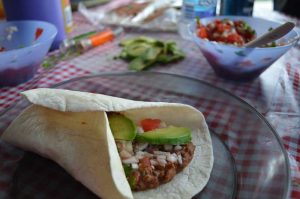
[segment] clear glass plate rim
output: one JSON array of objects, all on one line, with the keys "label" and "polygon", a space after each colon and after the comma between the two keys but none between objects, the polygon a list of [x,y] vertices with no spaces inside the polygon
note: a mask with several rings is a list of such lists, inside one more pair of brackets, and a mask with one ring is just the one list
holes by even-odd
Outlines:
[{"label": "clear glass plate rim", "polygon": [[[171,73],[163,72],[143,71],[141,72],[108,72],[88,75],[67,80],[51,86],[50,88],[55,88],[72,82],[79,81],[83,79],[102,77],[124,76],[155,75],[160,75],[165,76],[163,75],[171,76],[197,82],[201,84],[203,84],[227,95],[233,98],[241,103],[251,110],[260,119],[266,124],[271,131],[272,133],[275,137],[280,146],[280,148],[284,156],[286,167],[287,165],[287,171],[286,169],[287,177],[287,183],[286,181],[287,187],[284,193],[283,194],[284,198],[288,198],[288,194],[290,193],[291,183],[291,178],[290,163],[288,157],[287,151],[285,149],[282,141],[280,137],[276,131],[273,127],[263,115],[255,108],[247,102],[241,98],[224,89],[199,79],[187,76]],[[2,117],[7,112],[12,109],[21,102],[22,102],[22,99],[20,99],[13,105],[12,105],[0,113],[0,117]]]}]

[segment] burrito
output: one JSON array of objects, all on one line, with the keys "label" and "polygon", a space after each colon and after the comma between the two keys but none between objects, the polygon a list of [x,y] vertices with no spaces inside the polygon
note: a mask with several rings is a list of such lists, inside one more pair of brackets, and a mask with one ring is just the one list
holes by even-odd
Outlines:
[{"label": "burrito", "polygon": [[213,152],[210,134],[203,115],[200,111],[188,105],[176,103],[154,102],[135,101],[99,94],[59,89],[39,88],[22,93],[32,104],[23,111],[9,126],[1,136],[2,140],[24,150],[34,152],[42,156],[53,160],[68,172],[73,177],[101,198],[117,199],[126,198],[157,198],[189,199],[201,191],[208,182],[213,164]]}]

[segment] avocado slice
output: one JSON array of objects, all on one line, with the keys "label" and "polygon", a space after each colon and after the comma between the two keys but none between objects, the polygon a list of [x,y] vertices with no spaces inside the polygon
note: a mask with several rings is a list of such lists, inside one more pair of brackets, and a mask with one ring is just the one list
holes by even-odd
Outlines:
[{"label": "avocado slice", "polygon": [[125,50],[127,53],[127,55],[133,58],[141,56],[145,54],[148,50],[152,48],[153,47],[149,44],[145,43],[133,43],[133,44],[126,46]]},{"label": "avocado slice", "polygon": [[156,42],[157,40],[152,38],[146,37],[140,36],[142,37],[133,38],[125,40],[124,40],[119,44],[122,46],[126,46],[130,45],[134,43],[149,43],[151,44]]},{"label": "avocado slice", "polygon": [[109,124],[112,131],[113,135],[116,140],[121,140],[132,141],[136,137],[137,131],[136,126],[133,121],[123,115],[116,113],[109,113],[108,116]]},{"label": "avocado slice", "polygon": [[191,129],[183,127],[180,127],[170,126],[168,127],[159,129],[151,130],[153,131],[148,131],[142,134],[137,134],[135,140],[141,142],[145,142],[151,144],[169,144],[174,145],[181,144],[185,144],[191,141],[192,137]]}]

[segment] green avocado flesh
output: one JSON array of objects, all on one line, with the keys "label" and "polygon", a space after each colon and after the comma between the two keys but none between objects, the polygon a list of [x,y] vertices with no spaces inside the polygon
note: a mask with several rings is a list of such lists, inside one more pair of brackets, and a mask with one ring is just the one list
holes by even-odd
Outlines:
[{"label": "green avocado flesh", "polygon": [[135,124],[128,118],[123,115],[115,113],[109,113],[108,116],[109,124],[112,131],[113,135],[116,140],[124,140],[131,141],[135,139],[137,132],[137,130]]},{"label": "green avocado flesh", "polygon": [[172,126],[165,128],[157,129],[150,131],[145,132],[142,134],[137,134],[135,140],[141,142],[145,142],[151,144],[167,144],[176,145],[185,144],[191,141],[192,137],[190,128],[181,127],[177,127]]}]

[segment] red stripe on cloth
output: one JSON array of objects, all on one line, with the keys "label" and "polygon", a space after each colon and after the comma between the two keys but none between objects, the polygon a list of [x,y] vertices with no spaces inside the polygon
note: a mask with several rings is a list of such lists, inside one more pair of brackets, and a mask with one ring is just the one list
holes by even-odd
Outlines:
[{"label": "red stripe on cloth", "polygon": [[294,79],[293,83],[294,87],[298,88],[299,86],[299,81],[300,77],[299,76],[299,72],[297,71],[295,71]]},{"label": "red stripe on cloth", "polygon": [[286,63],[286,67],[289,77],[291,74],[291,64],[290,63]]}]

